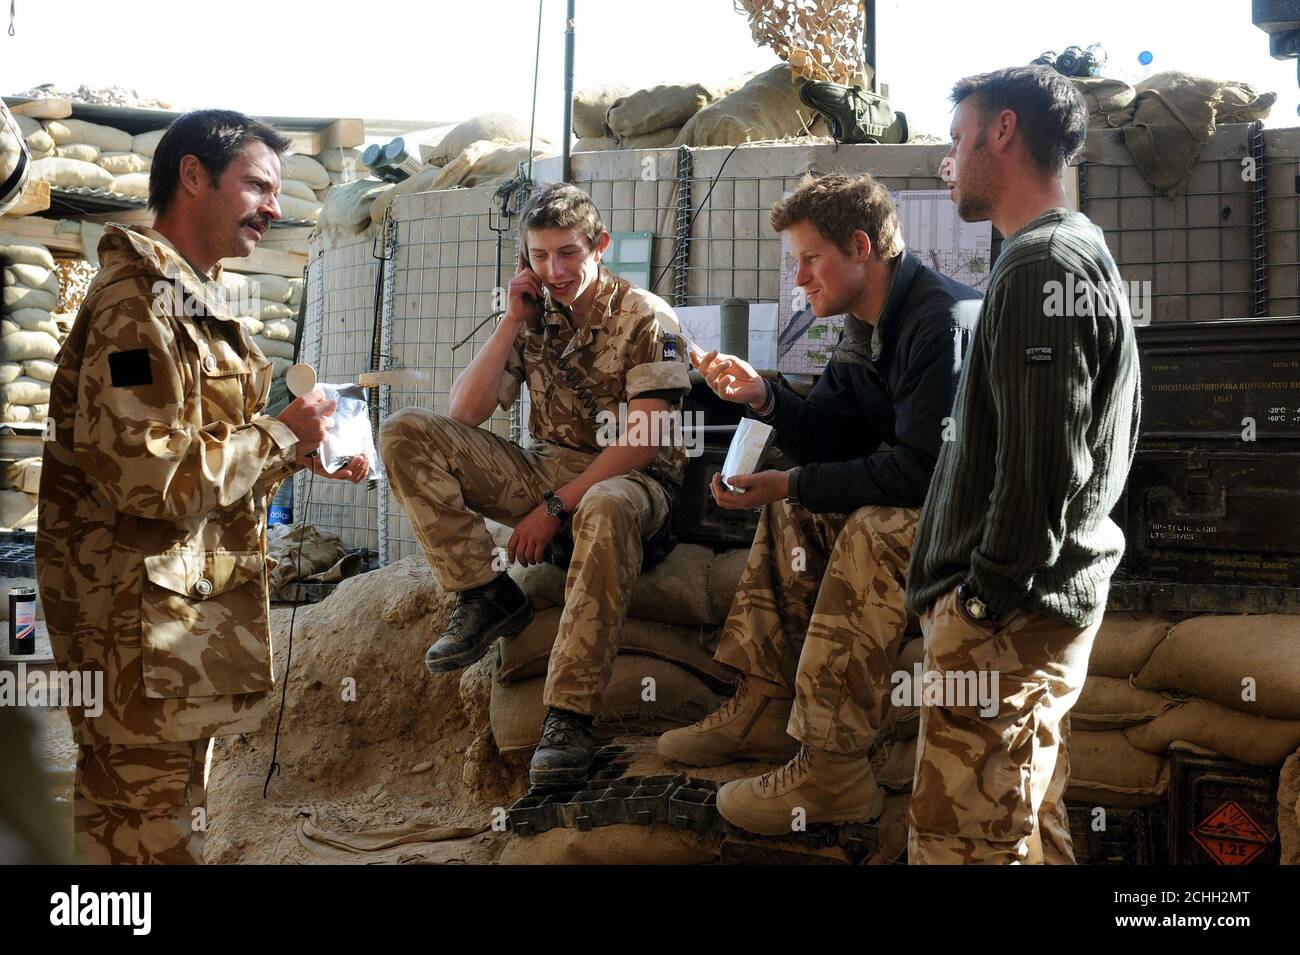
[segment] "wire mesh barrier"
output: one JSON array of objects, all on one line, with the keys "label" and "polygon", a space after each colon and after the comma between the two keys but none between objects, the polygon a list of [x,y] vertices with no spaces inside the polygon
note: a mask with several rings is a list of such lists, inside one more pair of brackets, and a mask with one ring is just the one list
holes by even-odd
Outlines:
[{"label": "wire mesh barrier", "polygon": [[[1103,228],[1123,275],[1155,321],[1247,317],[1266,307],[1272,314],[1295,313],[1300,294],[1300,189],[1300,131],[1268,131],[1244,125],[1223,127],[1205,147],[1186,195],[1169,201],[1143,181],[1121,141],[1110,131],[1094,131],[1079,171],[1079,198],[1084,211]],[[415,405],[446,414],[452,381],[486,343],[496,326],[490,316],[506,304],[493,290],[507,285],[515,270],[517,216],[501,218],[492,187],[404,195],[393,202],[384,275],[371,240],[313,253],[308,286],[309,308],[302,341],[302,360],[318,363],[322,381],[345,381],[370,365],[375,299],[379,295],[382,367],[420,369],[429,375],[422,385],[380,388],[381,416]],[[770,304],[781,294],[781,241],[768,222],[771,205],[808,173],[869,170],[891,190],[941,189],[938,168],[947,146],[823,146],[817,145],[575,154],[571,181],[591,194],[610,232],[649,234],[652,290],[675,306],[716,305],[729,296]],[[376,546],[384,563],[420,553],[411,524],[384,484],[378,492],[316,481],[310,519],[339,533],[350,546]],[[511,413],[498,411],[484,427],[517,441],[527,417],[527,389]],[[1256,178],[1244,174],[1251,156],[1265,158]]]}]

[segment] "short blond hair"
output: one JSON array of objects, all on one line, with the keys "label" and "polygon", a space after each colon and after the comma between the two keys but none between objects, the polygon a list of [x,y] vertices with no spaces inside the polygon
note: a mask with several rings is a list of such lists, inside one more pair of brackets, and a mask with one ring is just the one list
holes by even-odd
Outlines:
[{"label": "short blond hair", "polygon": [[799,222],[810,222],[826,238],[847,254],[852,251],[852,235],[857,229],[866,233],[878,258],[886,262],[903,254],[905,246],[897,213],[887,189],[870,175],[863,173],[858,175],[828,174],[815,177],[808,174],[791,195],[776,201],[771,212],[771,225],[778,233]]}]

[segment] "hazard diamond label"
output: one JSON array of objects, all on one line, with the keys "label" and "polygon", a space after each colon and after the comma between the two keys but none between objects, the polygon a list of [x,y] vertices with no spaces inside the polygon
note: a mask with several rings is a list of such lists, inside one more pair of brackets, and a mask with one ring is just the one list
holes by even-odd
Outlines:
[{"label": "hazard diamond label", "polygon": [[1261,854],[1272,840],[1257,822],[1235,802],[1229,801],[1222,804],[1201,822],[1191,834],[1195,840],[1219,865],[1247,865]]}]

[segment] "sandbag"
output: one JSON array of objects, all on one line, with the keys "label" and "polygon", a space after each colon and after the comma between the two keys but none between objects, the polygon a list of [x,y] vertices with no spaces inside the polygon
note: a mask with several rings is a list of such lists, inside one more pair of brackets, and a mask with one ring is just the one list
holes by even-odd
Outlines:
[{"label": "sandbag", "polygon": [[[261,333],[263,337],[276,341],[293,342],[297,334],[297,323],[284,318],[266,322]],[[288,306],[279,306],[284,309]]]},{"label": "sandbag", "polygon": [[296,310],[290,306],[277,302],[267,302],[263,301],[257,311],[257,315],[264,323],[274,321],[288,319],[296,314]]},{"label": "sandbag", "polygon": [[[8,462],[0,463],[0,478],[4,479],[0,489],[21,491],[32,494],[38,494],[42,459],[39,455]],[[0,589],[0,599],[5,591]]]},{"label": "sandbag", "polygon": [[442,167],[438,175],[428,186],[429,190],[449,189],[463,184],[473,168],[494,152],[507,148],[507,144],[488,140],[479,140],[469,145]]},{"label": "sandbag", "polygon": [[58,302],[56,295],[42,289],[32,289],[20,284],[13,284],[4,286],[2,302],[6,309],[21,310],[40,310],[48,313],[53,311],[57,308]]},{"label": "sandbag", "polygon": [[255,335],[252,339],[266,357],[278,357],[290,359],[294,358],[294,347],[292,342],[280,341],[269,339],[262,335]]},{"label": "sandbag", "polygon": [[300,305],[303,288],[303,280],[300,278],[291,278],[287,280],[290,288],[289,298],[287,303],[294,308],[296,313],[299,303]]},{"label": "sandbag", "polygon": [[277,200],[284,218],[309,221],[314,223],[318,220],[322,205],[319,201],[310,201],[293,196],[281,195]]},{"label": "sandbag", "polygon": [[1184,740],[1240,762],[1256,766],[1277,767],[1300,746],[1300,720],[1280,720],[1245,714],[1203,699],[1193,699],[1164,713],[1150,722],[1128,728],[1124,732],[1130,743],[1149,753],[1163,754],[1175,741]]},{"label": "sandbag", "polygon": [[0,365],[0,385],[5,385],[13,381],[23,373],[24,367],[24,363],[14,362],[7,362]]},{"label": "sandbag", "polygon": [[[690,629],[632,619],[625,621],[618,655],[636,654],[658,658],[686,668],[718,691],[726,692],[734,684],[735,674],[729,668],[714,662],[704,645],[699,629]],[[518,682],[546,674],[551,651],[557,637],[562,611],[557,607],[536,614],[529,626],[515,636],[501,639],[498,644],[500,658],[496,678],[507,682]]]},{"label": "sandbag", "polygon": [[[636,91],[618,100],[609,108],[605,117],[605,124],[616,136],[623,138],[642,135],[670,127],[681,127],[702,109],[717,99],[714,91],[700,83],[660,85]],[[589,135],[601,135],[603,131],[596,131]]]},{"label": "sandbag", "polygon": [[675,143],[681,132],[681,127],[670,127],[641,135],[626,137],[619,143],[624,150],[661,148],[671,146]]},{"label": "sandbag", "polygon": [[[820,123],[819,114],[801,103],[789,66],[783,63],[755,76],[738,90],[704,107],[686,122],[675,145],[702,146],[727,146],[756,141],[773,140],[804,135]],[[644,131],[674,124],[664,123]]]},{"label": "sandbag", "polygon": [[633,93],[632,89],[624,83],[612,82],[578,91],[574,94],[572,104],[572,126],[574,135],[579,138],[604,136],[606,115],[611,106]]},{"label": "sandbag", "polygon": [[0,402],[0,421],[7,423],[26,423],[32,421],[34,416],[34,408],[30,406],[10,404]]},{"label": "sandbag", "polygon": [[41,421],[47,417],[49,412],[49,407],[48,403],[29,406],[31,413],[31,420],[36,421]]},{"label": "sandbag", "polygon": [[508,574],[528,597],[534,609],[539,611],[563,605],[565,588],[565,572],[549,563],[534,564],[526,566],[514,563],[509,566]]},{"label": "sandbag", "polygon": [[584,137],[576,141],[572,148],[572,153],[603,151],[612,151],[620,148],[617,140],[606,137]]},{"label": "sandbag", "polygon": [[52,382],[58,366],[52,361],[38,359],[24,362],[22,366],[23,374],[32,379],[42,382]]},{"label": "sandbag", "polygon": [[1088,670],[1090,676],[1095,675],[1127,679],[1138,672],[1148,660],[1152,652],[1165,638],[1175,624],[1176,619],[1155,615],[1116,611],[1107,611],[1093,644]]},{"label": "sandbag", "polygon": [[[1144,689],[1173,690],[1210,700],[1251,715],[1300,720],[1300,616],[1276,614],[1260,615],[1211,615],[1195,617],[1178,624],[1155,650],[1136,678],[1136,685]],[[1243,679],[1255,680],[1255,701],[1243,700]]]},{"label": "sandbag", "polygon": [[293,359],[275,356],[270,358],[272,365],[272,378],[281,378],[285,373],[294,363]]},{"label": "sandbag", "polygon": [[317,224],[320,232],[335,232],[344,237],[353,236],[363,233],[372,225],[371,208],[376,199],[391,187],[387,184],[370,179],[361,179],[342,185],[335,185],[327,195]]},{"label": "sandbag", "polygon": [[127,152],[133,149],[133,136],[119,129],[68,117],[60,120],[51,120],[46,123],[46,130],[57,146],[78,143],[94,145],[102,151]]},{"label": "sandbag", "polygon": [[137,172],[113,176],[111,191],[115,193],[141,199],[148,199],[150,175],[144,172]]},{"label": "sandbag", "polygon": [[288,195],[303,199],[309,202],[315,202],[317,198],[315,191],[311,186],[306,183],[299,180],[286,178],[282,180],[282,190],[281,195]]},{"label": "sandbag", "polygon": [[31,165],[31,178],[49,181],[54,186],[67,189],[88,188],[106,191],[110,189],[113,183],[113,175],[95,163],[66,158],[55,157],[36,160]]},{"label": "sandbag", "polygon": [[[467,188],[495,184],[502,180],[514,177],[520,162],[526,163],[529,157],[529,146],[525,144],[506,146],[493,150],[474,163],[466,175],[457,184]],[[535,161],[560,154],[554,147],[543,141],[538,141],[534,146],[532,154]]]},{"label": "sandbag", "polygon": [[24,115],[11,114],[16,122],[21,133],[25,140],[34,133],[40,131],[44,131],[44,128],[38,120]]},{"label": "sandbag", "polygon": [[86,143],[70,143],[66,145],[56,147],[55,156],[94,163],[100,158],[101,150],[96,146]]},{"label": "sandbag", "polygon": [[[616,656],[597,724],[599,729],[618,734],[658,734],[675,727],[696,722],[715,710],[722,701],[695,675],[683,667],[650,657],[630,654]],[[529,750],[537,745],[546,708],[543,702],[544,676],[509,684],[493,679],[490,703],[490,720],[493,737],[500,752],[505,753]],[[655,701],[642,700],[646,678],[654,680]]]},{"label": "sandbag", "polygon": [[15,332],[21,330],[17,324],[12,322],[7,319],[0,319],[0,337],[6,337]]},{"label": "sandbag", "polygon": [[12,263],[6,269],[7,277],[12,276],[12,281],[33,288],[43,289],[57,295],[59,291],[58,276],[54,271],[43,266],[20,263]]},{"label": "sandbag", "polygon": [[115,175],[122,175],[134,173],[144,173],[149,171],[151,167],[151,162],[149,158],[133,152],[114,152],[102,154],[98,160],[98,164]]},{"label": "sandbag", "polygon": [[1069,741],[1070,777],[1066,792],[1067,800],[1089,806],[1134,807],[1157,804],[1165,799],[1169,784],[1169,765],[1164,757],[1144,752],[1129,742],[1123,731],[1096,732],[1072,730]]},{"label": "sandbag", "polygon": [[262,332],[264,325],[259,319],[248,316],[238,316],[237,321],[253,336],[257,336]]},{"label": "sandbag", "polygon": [[1071,81],[1083,96],[1089,111],[1089,128],[1108,128],[1124,126],[1131,123],[1134,111],[1133,104],[1136,94],[1134,88],[1122,80],[1100,77],[1071,78]]},{"label": "sandbag", "polygon": [[1179,705],[1179,701],[1168,695],[1133,687],[1127,679],[1102,676],[1089,673],[1078,701],[1070,713],[1071,725],[1076,728],[1101,731],[1127,727],[1149,722],[1169,710]]},{"label": "sandbag", "polygon": [[26,264],[40,266],[53,271],[56,266],[55,260],[47,248],[39,244],[17,239],[9,239],[0,234],[0,258],[10,264]]},{"label": "sandbag", "polygon": [[247,283],[251,285],[255,296],[264,302],[277,303],[285,303],[290,296],[290,287],[289,280],[282,276],[271,274],[251,274],[246,277]]},{"label": "sandbag", "polygon": [[37,517],[37,496],[19,491],[2,490],[0,494],[0,527],[27,529],[35,524]]},{"label": "sandbag", "polygon": [[297,154],[287,154],[281,158],[281,180],[297,180],[306,184],[313,189],[320,189],[327,188],[330,184],[328,172],[317,160],[310,156]]},{"label": "sandbag", "polygon": [[6,385],[3,400],[9,403],[21,405],[34,405],[48,402],[50,391],[49,383],[23,376],[16,379]]},{"label": "sandbag", "polygon": [[138,134],[132,137],[132,141],[128,150],[152,159],[155,153],[158,144],[167,129],[160,129]]},{"label": "sandbag", "polygon": [[512,115],[501,113],[486,113],[463,121],[448,131],[431,151],[426,161],[434,165],[443,165],[460,154],[464,150],[477,141],[490,141],[500,143],[528,143],[530,131],[528,122]]}]

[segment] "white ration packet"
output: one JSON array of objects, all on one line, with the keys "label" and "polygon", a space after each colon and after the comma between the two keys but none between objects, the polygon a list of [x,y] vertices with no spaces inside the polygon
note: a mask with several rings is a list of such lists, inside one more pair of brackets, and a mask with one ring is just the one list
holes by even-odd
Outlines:
[{"label": "white ration packet", "polygon": [[348,463],[353,456],[364,455],[369,465],[369,478],[382,479],[381,467],[375,448],[365,389],[357,385],[335,385],[318,383],[317,387],[323,391],[328,399],[336,402],[337,406],[332,415],[333,425],[320,445],[319,454],[324,471],[333,473]]},{"label": "white ration packet", "polygon": [[748,475],[754,473],[773,435],[773,428],[769,425],[752,418],[742,418],[734,435],[721,471],[722,480],[727,489],[738,494],[746,493],[745,489],[732,486],[729,479],[737,475]]}]

